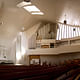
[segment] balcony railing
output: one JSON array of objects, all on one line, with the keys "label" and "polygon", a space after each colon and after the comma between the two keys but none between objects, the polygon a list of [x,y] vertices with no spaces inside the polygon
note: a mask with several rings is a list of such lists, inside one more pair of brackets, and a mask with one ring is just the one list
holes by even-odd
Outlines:
[{"label": "balcony railing", "polygon": [[57,34],[57,38],[55,39],[59,40],[72,38],[79,37],[80,35],[80,26],[74,25],[65,24],[61,23],[58,23]]}]

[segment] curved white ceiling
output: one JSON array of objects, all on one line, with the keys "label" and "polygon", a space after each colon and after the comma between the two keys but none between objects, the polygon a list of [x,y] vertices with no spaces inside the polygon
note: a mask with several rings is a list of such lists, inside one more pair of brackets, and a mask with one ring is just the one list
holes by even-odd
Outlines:
[{"label": "curved white ceiling", "polygon": [[36,5],[43,13],[44,11],[44,16],[34,16],[32,15],[28,12],[22,8],[17,8],[19,7],[15,6],[23,0],[0,0],[0,22],[4,22],[2,23],[4,24],[0,25],[0,41],[3,40],[7,43],[9,42],[9,45],[11,41],[16,37],[17,33],[21,31],[22,27],[25,27],[27,29],[36,23],[40,20],[44,20],[53,22],[58,21],[63,21],[65,18],[65,13],[66,15],[66,19],[68,23],[73,24],[80,24],[79,21],[80,23],[80,5],[79,7],[80,0],[31,0],[32,2],[32,4]]}]

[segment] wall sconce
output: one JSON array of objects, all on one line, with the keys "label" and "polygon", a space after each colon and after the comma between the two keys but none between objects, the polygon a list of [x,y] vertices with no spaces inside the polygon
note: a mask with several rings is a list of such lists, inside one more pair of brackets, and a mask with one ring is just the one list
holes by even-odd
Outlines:
[{"label": "wall sconce", "polygon": [[64,24],[67,24],[66,15],[65,13],[65,17]]},{"label": "wall sconce", "polygon": [[64,20],[64,24],[67,24],[67,22],[68,21]]}]

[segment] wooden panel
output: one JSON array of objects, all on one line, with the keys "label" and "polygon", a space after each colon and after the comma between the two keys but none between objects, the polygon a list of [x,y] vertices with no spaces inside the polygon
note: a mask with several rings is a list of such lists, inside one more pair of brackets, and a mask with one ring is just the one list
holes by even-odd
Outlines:
[{"label": "wooden panel", "polygon": [[41,45],[41,48],[49,48],[49,45]]},{"label": "wooden panel", "polygon": [[41,57],[38,55],[31,55],[29,56],[30,60],[33,59],[39,59]]}]

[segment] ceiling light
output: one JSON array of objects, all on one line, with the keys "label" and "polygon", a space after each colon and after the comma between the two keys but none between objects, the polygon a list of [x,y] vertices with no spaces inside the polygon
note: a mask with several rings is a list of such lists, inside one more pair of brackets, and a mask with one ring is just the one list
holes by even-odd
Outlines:
[{"label": "ceiling light", "polygon": [[28,2],[24,1],[20,3],[16,6],[20,7],[27,6],[27,5],[31,5],[31,2]]},{"label": "ceiling light", "polygon": [[39,11],[40,11],[36,6],[32,5],[33,6],[24,6],[23,8],[30,12]]},{"label": "ceiling light", "polygon": [[37,15],[44,15],[44,13],[42,12],[33,12],[30,14]]}]

